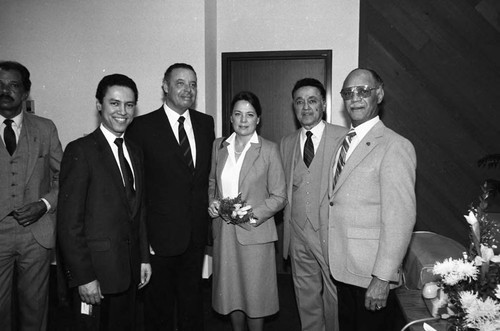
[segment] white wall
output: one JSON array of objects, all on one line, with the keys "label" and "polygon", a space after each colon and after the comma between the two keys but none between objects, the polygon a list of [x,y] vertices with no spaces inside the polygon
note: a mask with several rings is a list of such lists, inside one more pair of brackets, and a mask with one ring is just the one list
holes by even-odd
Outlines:
[{"label": "white wall", "polygon": [[[291,50],[331,49],[333,53],[332,68],[332,87],[333,105],[331,105],[331,113],[327,114],[327,121],[338,124],[346,125],[339,91],[347,74],[358,65],[359,19],[359,0],[311,0],[307,1],[297,0],[223,0],[218,2],[218,15],[217,19],[218,33],[218,65],[221,61],[220,52]],[[221,70],[218,70],[218,87],[220,92]],[[221,92],[217,103],[221,105]]]},{"label": "white wall", "polygon": [[[0,59],[16,60],[27,66],[31,73],[33,85],[30,97],[35,100],[35,110],[37,114],[52,119],[58,127],[61,140],[64,146],[70,141],[94,130],[97,123],[95,104],[95,90],[99,81],[104,75],[119,72],[133,78],[139,89],[139,113],[146,113],[159,107],[162,101],[161,81],[166,67],[175,62],[188,62],[197,70],[199,80],[204,81],[205,60],[204,55],[205,44],[204,31],[204,1],[196,0],[168,1],[160,0],[137,1],[133,0],[0,0]],[[198,108],[205,109],[205,92],[199,89]]]},{"label": "white wall", "polygon": [[27,66],[32,75],[31,98],[35,100],[36,114],[52,119],[57,125],[63,145],[95,129],[97,122],[94,96],[98,81],[105,75],[117,72],[128,75],[137,83],[139,90],[139,115],[160,107],[162,95],[160,86],[164,71],[171,63],[184,62],[192,64],[197,71],[199,83],[197,108],[217,117],[219,135],[220,126],[221,82],[221,52],[314,49],[333,49],[333,89],[334,100],[332,122],[341,123],[338,90],[348,71],[357,65],[358,53],[359,0],[313,0],[309,1],[287,0],[184,0],[180,1],[166,0],[0,0],[0,60],[17,60]]}]

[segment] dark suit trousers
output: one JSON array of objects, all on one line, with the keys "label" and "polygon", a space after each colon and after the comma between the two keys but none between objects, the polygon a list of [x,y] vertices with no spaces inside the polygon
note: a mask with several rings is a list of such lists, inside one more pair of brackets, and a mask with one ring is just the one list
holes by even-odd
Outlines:
[{"label": "dark suit trousers", "polygon": [[99,305],[92,306],[92,311],[89,315],[81,313],[81,300],[78,291],[78,286],[73,291],[73,307],[76,318],[76,330],[81,331],[112,331],[117,330],[132,331],[136,330],[135,320],[136,312],[136,298],[137,288],[135,284],[132,284],[127,291],[116,294],[103,294],[104,298]]},{"label": "dark suit trousers", "polygon": [[145,295],[144,310],[146,331],[158,330],[165,331],[203,331],[203,306],[202,283],[202,266],[204,254],[204,247],[196,247],[191,243],[185,252],[180,255],[167,257],[155,255],[151,255],[150,260],[154,275],[145,289]]},{"label": "dark suit trousers", "polygon": [[13,217],[9,216],[0,221],[0,330],[5,331],[12,330],[11,311],[11,304],[14,267],[17,271],[17,297],[19,313],[18,326],[19,330],[31,330],[35,331],[46,330],[48,307],[48,291],[50,268],[50,250],[43,247],[35,240],[29,228],[19,225]]},{"label": "dark suit trousers", "polygon": [[366,289],[352,285],[339,282],[334,282],[337,287],[338,299],[339,319],[340,331],[382,331],[393,330],[394,319],[394,315],[397,310],[397,304],[394,290],[390,290],[386,307],[378,311],[370,311],[365,308],[365,299]]}]

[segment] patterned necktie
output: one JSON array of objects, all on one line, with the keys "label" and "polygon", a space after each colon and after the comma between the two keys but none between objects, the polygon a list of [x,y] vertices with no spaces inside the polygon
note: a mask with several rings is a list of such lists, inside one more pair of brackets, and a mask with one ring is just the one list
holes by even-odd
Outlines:
[{"label": "patterned necktie", "polygon": [[338,161],[336,167],[336,171],[335,176],[333,182],[333,187],[334,189],[337,182],[337,181],[346,161],[346,156],[350,146],[352,140],[356,133],[353,128],[351,129],[346,136],[342,144],[340,153]]},{"label": "patterned necktie", "polygon": [[11,156],[13,155],[16,149],[16,138],[12,125],[13,120],[9,119],[5,119],[4,122],[5,126],[4,133],[4,139],[5,145],[7,150]]},{"label": "patterned necktie", "polygon": [[314,157],[314,146],[312,140],[312,132],[310,131],[306,131],[306,135],[307,137],[304,145],[303,158],[304,162],[308,168],[311,163]]},{"label": "patterned necktie", "polygon": [[184,124],[185,118],[181,115],[178,120],[179,124],[178,130],[179,144],[185,160],[192,172],[193,170],[194,172],[194,166],[189,141],[187,137],[186,132],[184,128]]},{"label": "patterned necktie", "polygon": [[118,157],[120,165],[122,172],[127,199],[129,201],[129,205],[132,209],[135,199],[135,195],[134,182],[133,174],[130,166],[124,155],[123,148],[123,138],[116,138],[114,142],[118,148]]}]

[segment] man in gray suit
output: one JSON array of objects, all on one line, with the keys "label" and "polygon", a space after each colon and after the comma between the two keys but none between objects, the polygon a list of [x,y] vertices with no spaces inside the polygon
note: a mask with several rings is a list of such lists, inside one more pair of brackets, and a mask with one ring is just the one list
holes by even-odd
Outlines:
[{"label": "man in gray suit", "polygon": [[341,331],[392,330],[393,312],[396,304],[393,289],[401,283],[401,264],[407,250],[416,217],[415,183],[416,155],[411,142],[385,126],[379,118],[379,106],[384,96],[383,81],[374,70],[355,69],[346,77],[341,94],[347,111],[351,119],[352,126],[337,154],[330,178],[329,243],[330,270],[336,282],[338,292],[340,328]]},{"label": "man in gray suit", "polygon": [[11,330],[11,311],[12,281],[15,267],[17,272],[17,288],[19,308],[19,330],[46,330],[48,299],[48,286],[50,263],[50,253],[55,244],[55,212],[57,201],[59,169],[62,156],[62,150],[56,128],[52,121],[23,111],[23,102],[28,98],[31,86],[29,70],[18,62],[0,62],[0,133],[2,143],[0,147],[0,330]]},{"label": "man in gray suit", "polygon": [[293,104],[296,116],[302,127],[292,134],[283,138],[280,147],[286,175],[288,204],[284,211],[284,246],[283,255],[286,260],[290,254],[296,298],[303,330],[311,331],[338,330],[337,305],[337,294],[328,266],[328,177],[335,151],[347,131],[344,127],[327,124],[323,119],[326,108],[326,93],[323,84],[316,79],[305,78],[298,81],[292,90]]}]

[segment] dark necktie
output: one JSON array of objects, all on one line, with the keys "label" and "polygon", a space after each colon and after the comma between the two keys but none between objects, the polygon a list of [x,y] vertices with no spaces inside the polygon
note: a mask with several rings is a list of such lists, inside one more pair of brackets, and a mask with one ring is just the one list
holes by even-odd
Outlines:
[{"label": "dark necktie", "polygon": [[336,167],[336,171],[335,176],[333,182],[333,188],[335,188],[336,183],[343,168],[345,164],[346,160],[347,151],[348,151],[352,140],[356,133],[353,128],[351,129],[346,136],[342,144],[340,153],[338,161]]},{"label": "dark necktie", "polygon": [[193,170],[194,172],[194,166],[189,141],[187,137],[186,132],[184,128],[184,124],[185,118],[181,115],[178,120],[179,124],[178,131],[179,144],[185,160],[192,172]]},{"label": "dark necktie", "polygon": [[118,148],[118,157],[120,165],[122,172],[127,199],[129,201],[129,205],[132,209],[135,199],[135,195],[134,182],[133,174],[130,166],[124,155],[123,148],[123,138],[116,138],[114,142]]},{"label": "dark necktie", "polygon": [[310,131],[306,131],[306,135],[307,137],[304,145],[303,158],[304,162],[308,168],[314,157],[314,146],[312,140],[312,132]]},{"label": "dark necktie", "polygon": [[4,122],[5,126],[4,133],[4,139],[5,145],[7,150],[11,156],[13,155],[16,149],[16,138],[12,125],[13,120],[9,119],[5,119]]}]

